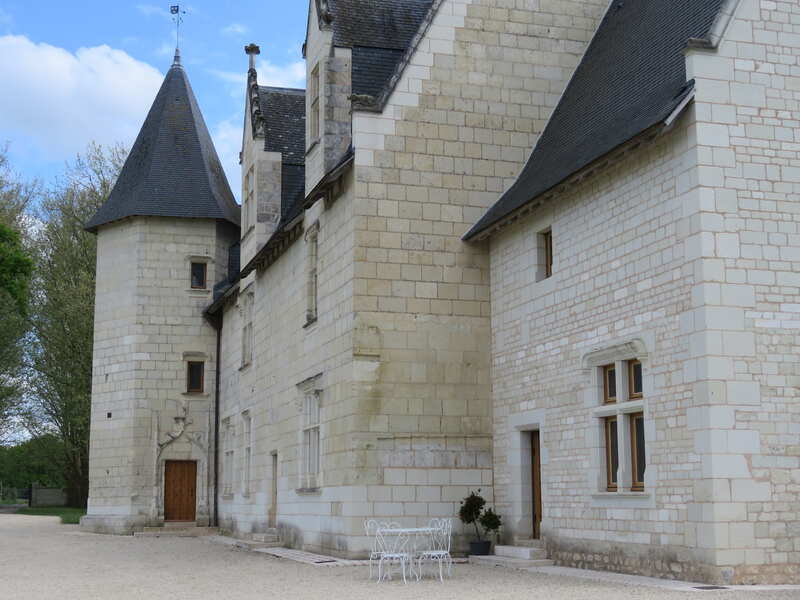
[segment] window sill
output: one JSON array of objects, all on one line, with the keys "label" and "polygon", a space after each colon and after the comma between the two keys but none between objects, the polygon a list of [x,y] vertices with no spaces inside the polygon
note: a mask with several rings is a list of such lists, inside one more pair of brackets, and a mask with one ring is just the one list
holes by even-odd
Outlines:
[{"label": "window sill", "polygon": [[591,507],[612,509],[621,508],[639,508],[646,509],[655,507],[655,499],[654,495],[648,492],[637,492],[623,491],[621,492],[600,492],[591,494]]},{"label": "window sill", "polygon": [[234,494],[229,492],[230,493],[223,493],[222,495],[222,499],[227,500],[233,500],[234,498]]},{"label": "window sill", "polygon": [[203,392],[184,392],[180,395],[190,397],[209,397],[210,395],[209,393]]},{"label": "window sill", "polygon": [[317,317],[312,317],[314,318],[309,318],[303,326],[304,330],[309,328],[317,322]]},{"label": "window sill", "polygon": [[306,155],[310,154],[315,147],[320,144],[320,137],[313,138],[310,142],[306,151]]},{"label": "window sill", "polygon": [[645,491],[624,491],[620,492],[608,491],[606,492],[600,492],[592,494],[592,497],[597,499],[616,498],[649,498],[651,494]]},{"label": "window sill", "polygon": [[248,370],[249,368],[252,364],[252,362],[248,362],[241,365],[238,370],[241,372]]},{"label": "window sill", "polygon": [[321,495],[322,491],[321,487],[313,487],[311,488],[298,488],[294,491],[299,495]]},{"label": "window sill", "polygon": [[187,293],[191,293],[200,296],[205,296],[210,294],[211,290],[207,288],[189,288],[185,290]]}]

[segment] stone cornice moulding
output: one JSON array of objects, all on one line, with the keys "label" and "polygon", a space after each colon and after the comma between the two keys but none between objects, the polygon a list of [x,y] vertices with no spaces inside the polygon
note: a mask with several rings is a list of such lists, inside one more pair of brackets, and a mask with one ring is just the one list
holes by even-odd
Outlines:
[{"label": "stone cornice moulding", "polygon": [[648,355],[647,346],[644,340],[640,338],[633,339],[617,342],[613,342],[600,348],[596,348],[583,354],[581,361],[582,367],[585,370],[624,360],[638,359],[642,362],[646,362]]}]

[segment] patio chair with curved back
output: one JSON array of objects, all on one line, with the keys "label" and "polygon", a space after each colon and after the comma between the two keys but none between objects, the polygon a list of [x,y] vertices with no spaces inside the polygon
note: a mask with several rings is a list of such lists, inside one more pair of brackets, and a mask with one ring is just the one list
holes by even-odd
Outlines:
[{"label": "patio chair with curved back", "polygon": [[440,581],[444,582],[443,573],[445,564],[447,567],[448,576],[452,576],[452,558],[450,552],[451,548],[452,528],[452,523],[450,519],[433,519],[429,525],[433,530],[431,537],[431,544],[430,549],[420,552],[417,557],[418,564],[417,573],[418,580],[422,577],[422,573],[423,563],[438,564]]}]

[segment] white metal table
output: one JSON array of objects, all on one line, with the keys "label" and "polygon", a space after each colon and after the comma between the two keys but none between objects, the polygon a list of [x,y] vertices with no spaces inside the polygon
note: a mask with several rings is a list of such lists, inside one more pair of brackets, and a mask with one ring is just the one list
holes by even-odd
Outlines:
[{"label": "white metal table", "polygon": [[415,559],[420,553],[428,551],[432,549],[432,539],[438,528],[429,526],[427,527],[407,528],[389,527],[378,527],[376,535],[394,539],[388,540],[387,546],[391,548],[400,549],[402,548],[402,552],[408,554],[410,559],[408,563],[411,573],[419,578],[421,574],[416,572],[415,565]]}]

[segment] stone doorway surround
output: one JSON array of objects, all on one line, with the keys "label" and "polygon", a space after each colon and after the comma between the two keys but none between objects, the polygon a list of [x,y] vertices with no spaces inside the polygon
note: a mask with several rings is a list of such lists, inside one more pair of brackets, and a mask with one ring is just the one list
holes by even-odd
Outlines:
[{"label": "stone doorway surround", "polygon": [[[541,463],[543,476],[548,462],[546,415],[546,409],[538,409],[509,415],[507,435],[509,442],[508,456],[511,478],[507,488],[511,506],[508,518],[512,536],[520,538],[530,538],[533,531],[533,497],[531,432],[539,430]],[[546,478],[542,476],[541,492],[543,506],[547,507],[547,493]],[[542,519],[542,532],[547,530],[545,509]]]}]

